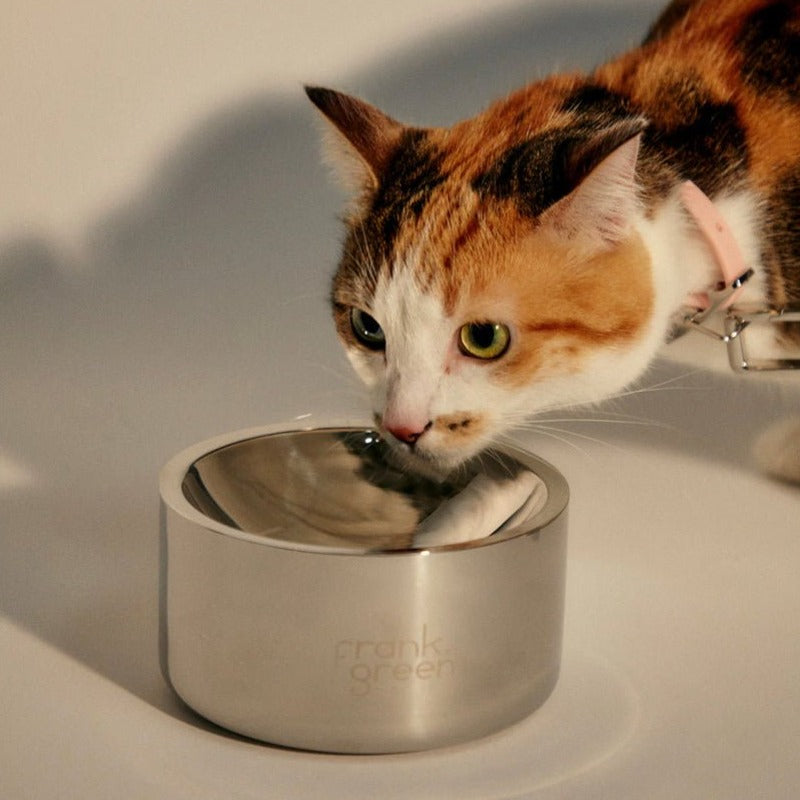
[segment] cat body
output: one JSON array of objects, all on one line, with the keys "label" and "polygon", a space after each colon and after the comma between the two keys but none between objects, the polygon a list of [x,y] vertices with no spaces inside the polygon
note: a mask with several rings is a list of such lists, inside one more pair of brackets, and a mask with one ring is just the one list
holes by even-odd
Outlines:
[{"label": "cat body", "polygon": [[[409,128],[360,100],[325,89],[307,88],[308,95],[332,124],[338,161],[354,192],[341,261],[333,282],[332,297],[336,328],[359,375],[371,389],[377,420],[414,462],[448,470],[479,451],[510,427],[538,411],[601,401],[640,377],[661,347],[688,298],[708,293],[720,282],[719,264],[681,199],[681,186],[691,180],[709,197],[734,234],[747,266],[755,272],[736,302],[778,308],[800,303],[800,3],[759,0],[675,0],[655,23],[642,46],[586,75],[558,75],[529,85],[472,118],[446,128]],[[793,343],[775,325],[752,340],[765,356],[781,354]]]}]

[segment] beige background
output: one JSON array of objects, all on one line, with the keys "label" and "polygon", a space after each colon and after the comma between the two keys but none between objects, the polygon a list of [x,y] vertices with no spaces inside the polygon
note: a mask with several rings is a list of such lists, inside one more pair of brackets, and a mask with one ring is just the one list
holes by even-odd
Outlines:
[{"label": "beige background", "polygon": [[521,0],[348,0],[339,3],[322,0],[169,0],[76,0],[67,3],[60,0],[12,0],[4,5],[0,37],[0,172],[0,242],[25,230],[74,240],[105,209],[132,191],[161,155],[193,124],[248,95],[297,92],[303,82],[340,79],[406,44],[478,23],[502,10],[522,5]]}]

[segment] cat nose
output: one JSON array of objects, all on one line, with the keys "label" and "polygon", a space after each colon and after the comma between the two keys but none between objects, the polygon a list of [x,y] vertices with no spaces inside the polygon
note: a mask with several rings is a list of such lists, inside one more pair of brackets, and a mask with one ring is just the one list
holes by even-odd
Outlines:
[{"label": "cat nose", "polygon": [[409,425],[399,424],[386,425],[387,431],[393,436],[399,440],[407,444],[412,445],[433,425],[430,421],[421,429]]}]

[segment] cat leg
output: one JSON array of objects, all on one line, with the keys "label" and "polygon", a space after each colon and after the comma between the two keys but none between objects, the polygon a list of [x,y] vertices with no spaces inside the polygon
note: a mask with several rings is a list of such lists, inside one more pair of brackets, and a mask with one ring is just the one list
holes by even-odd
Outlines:
[{"label": "cat leg", "polygon": [[496,477],[480,473],[460,492],[442,505],[420,523],[413,535],[413,546],[418,548],[466,542],[490,536],[508,523],[512,525],[537,512],[544,504],[547,498],[546,487],[541,478],[525,469],[513,476]]},{"label": "cat leg", "polygon": [[754,445],[754,456],[757,464],[764,472],[773,477],[786,481],[800,484],[800,417],[790,417],[774,423],[761,434]]}]

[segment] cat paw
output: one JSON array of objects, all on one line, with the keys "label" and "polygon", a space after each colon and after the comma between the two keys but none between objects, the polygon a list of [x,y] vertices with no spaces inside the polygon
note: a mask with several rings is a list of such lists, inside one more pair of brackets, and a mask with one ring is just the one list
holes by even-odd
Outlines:
[{"label": "cat paw", "polygon": [[773,424],[762,433],[756,441],[753,452],[757,464],[766,474],[784,481],[800,484],[800,417],[791,417],[779,421]]}]

